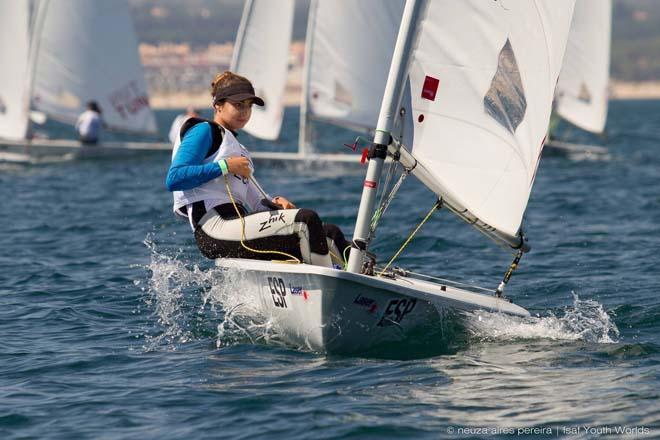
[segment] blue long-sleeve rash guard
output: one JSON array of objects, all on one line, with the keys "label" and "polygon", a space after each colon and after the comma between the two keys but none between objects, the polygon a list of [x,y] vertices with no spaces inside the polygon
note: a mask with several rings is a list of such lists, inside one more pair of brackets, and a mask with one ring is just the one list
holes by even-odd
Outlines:
[{"label": "blue long-sleeve rash guard", "polygon": [[205,122],[196,125],[187,131],[170,166],[166,180],[166,186],[169,191],[180,191],[192,189],[222,175],[222,171],[218,163],[214,162],[203,164],[204,160],[212,142],[211,126]]}]

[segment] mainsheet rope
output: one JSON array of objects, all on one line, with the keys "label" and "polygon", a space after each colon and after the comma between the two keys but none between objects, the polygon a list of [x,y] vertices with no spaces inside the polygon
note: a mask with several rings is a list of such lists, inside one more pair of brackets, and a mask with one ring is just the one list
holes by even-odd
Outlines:
[{"label": "mainsheet rope", "polygon": [[411,241],[415,235],[418,231],[431,216],[436,210],[442,207],[442,201],[440,198],[434,205],[424,218],[411,233],[403,244],[378,275],[379,277],[382,276],[393,262],[401,253],[404,249]]},{"label": "mainsheet rope", "polygon": [[240,242],[242,247],[249,251],[260,254],[277,254],[282,255],[289,258],[286,260],[272,260],[275,261],[287,263],[300,264],[302,263],[298,258],[290,254],[284,252],[273,250],[262,250],[254,249],[250,247],[245,244],[245,221],[238,208],[232,194],[228,181],[226,173],[224,176],[224,180],[227,191],[233,206],[237,214],[241,221],[242,228],[241,229],[241,238]]}]

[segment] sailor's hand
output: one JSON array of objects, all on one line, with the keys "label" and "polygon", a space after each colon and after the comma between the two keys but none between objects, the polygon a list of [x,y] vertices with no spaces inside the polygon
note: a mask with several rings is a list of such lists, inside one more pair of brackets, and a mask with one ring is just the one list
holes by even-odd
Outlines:
[{"label": "sailor's hand", "polygon": [[285,198],[281,196],[277,196],[272,199],[273,203],[277,205],[281,206],[282,209],[294,209],[297,207],[296,206]]},{"label": "sailor's hand", "polygon": [[228,171],[233,174],[240,176],[240,177],[249,178],[251,174],[250,163],[249,159],[245,157],[239,156],[231,157],[226,160]]}]

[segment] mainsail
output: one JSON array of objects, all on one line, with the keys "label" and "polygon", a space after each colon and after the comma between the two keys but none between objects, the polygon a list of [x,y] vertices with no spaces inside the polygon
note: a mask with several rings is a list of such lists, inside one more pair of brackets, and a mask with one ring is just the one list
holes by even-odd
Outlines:
[{"label": "mainsail", "polygon": [[556,111],[562,118],[583,129],[595,133],[603,133],[607,115],[610,54],[611,22],[612,7],[611,0],[577,0],[564,60],[556,91]]},{"label": "mainsail", "polygon": [[248,0],[245,5],[232,60],[230,70],[250,78],[256,89],[256,94],[264,99],[265,107],[254,107],[251,118],[244,130],[260,139],[273,140],[279,137],[283,118],[284,106],[284,92],[287,79],[289,60],[289,48],[293,26],[294,0],[283,0],[275,2],[267,0]]},{"label": "mainsail", "polygon": [[28,125],[28,97],[26,85],[26,78],[28,74],[28,60],[26,55],[29,48],[29,6],[27,1],[4,0],[0,2],[0,63],[1,67],[0,72],[0,137],[13,140],[19,140],[25,138]]},{"label": "mainsail", "polygon": [[505,0],[487,2],[475,0],[434,0],[429,2],[425,18],[422,22],[417,46],[414,51],[410,72],[414,133],[413,155],[419,162],[413,173],[458,213],[481,229],[515,246],[520,244],[518,233],[529,198],[549,120],[556,81],[559,75],[575,0]]},{"label": "mainsail", "polygon": [[[454,212],[488,235],[515,248],[525,249],[520,228],[535,176],[550,116],[554,90],[564,53],[575,0],[504,0],[497,1],[409,0],[406,4],[381,105],[377,127],[361,198],[348,266],[348,271],[360,273],[369,241],[377,188],[387,150],[396,156],[401,152],[401,162]],[[414,135],[412,154],[400,149],[390,138],[403,94],[403,86],[409,79]]]},{"label": "mainsail", "polygon": [[157,129],[154,116],[149,106],[146,84],[137,48],[137,39],[134,31],[127,1],[51,0],[41,0],[37,3],[31,37],[30,60],[32,69],[31,98],[31,107],[45,113],[51,118],[73,124],[84,109],[87,101],[94,100],[98,102],[103,112],[103,118],[107,128],[125,131],[155,133]]}]

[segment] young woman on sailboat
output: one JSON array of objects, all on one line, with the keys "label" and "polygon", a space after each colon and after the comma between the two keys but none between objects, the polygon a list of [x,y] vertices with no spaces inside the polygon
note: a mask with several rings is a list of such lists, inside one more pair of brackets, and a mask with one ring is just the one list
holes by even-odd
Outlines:
[{"label": "young woman on sailboat", "polygon": [[237,139],[237,131],[243,128],[250,119],[253,104],[264,106],[264,101],[255,94],[253,86],[248,79],[228,71],[216,76],[212,84],[214,120],[190,118],[183,125],[173,151],[173,157],[166,181],[167,189],[173,192],[175,213],[188,218],[200,251],[208,258],[228,257],[273,260],[291,260],[329,267],[344,260],[344,251],[350,246],[337,226],[322,223],[315,211],[299,208],[282,196],[273,197],[267,196],[253,178],[254,166],[248,151]]}]

